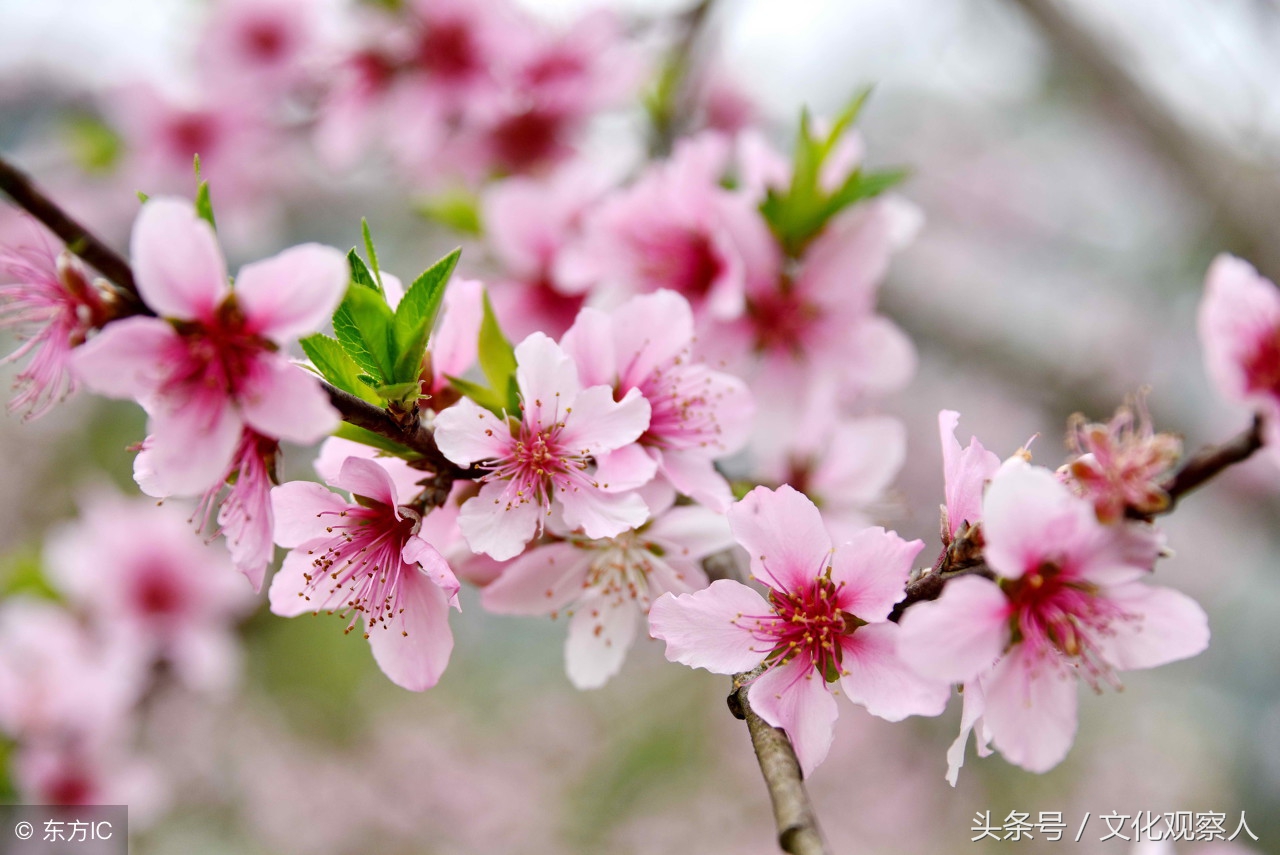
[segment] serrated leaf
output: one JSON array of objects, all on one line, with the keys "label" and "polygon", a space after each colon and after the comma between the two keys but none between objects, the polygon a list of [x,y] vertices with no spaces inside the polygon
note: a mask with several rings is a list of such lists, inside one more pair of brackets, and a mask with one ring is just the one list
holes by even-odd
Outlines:
[{"label": "serrated leaf", "polygon": [[441,305],[448,283],[460,257],[461,249],[456,249],[426,270],[411,284],[397,308],[394,319],[394,333],[397,352],[394,378],[401,382],[415,381],[419,377],[429,338]]},{"label": "serrated leaf", "polygon": [[394,371],[393,315],[383,296],[367,287],[352,284],[333,317],[335,336],[342,347],[358,366],[381,383],[395,382]]},{"label": "serrated leaf", "polygon": [[371,403],[381,405],[381,401],[367,384],[361,382],[361,368],[348,354],[337,340],[322,334],[317,333],[299,340],[300,346],[323,378],[338,388],[351,393]]},{"label": "serrated leaf", "polygon": [[384,292],[381,287],[364,261],[353,247],[347,256],[350,269],[352,282],[363,286],[380,294]]},{"label": "serrated leaf", "polygon": [[383,291],[381,274],[378,260],[367,219],[362,218],[362,234],[367,256],[372,267],[373,277],[377,284],[379,291]]},{"label": "serrated leaf", "polygon": [[378,385],[374,390],[384,401],[399,401],[407,403],[420,397],[421,388],[418,380],[410,382],[383,384]]}]

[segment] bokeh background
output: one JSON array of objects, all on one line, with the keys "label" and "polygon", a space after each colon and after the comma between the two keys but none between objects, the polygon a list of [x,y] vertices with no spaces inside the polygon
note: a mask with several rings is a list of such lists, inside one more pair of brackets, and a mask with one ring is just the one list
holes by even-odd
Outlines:
[{"label": "bokeh background", "polygon": [[[933,540],[942,490],[936,411],[960,409],[961,428],[1004,457],[1038,433],[1032,449],[1049,466],[1061,459],[1065,419],[1077,410],[1099,419],[1145,383],[1157,427],[1182,434],[1189,448],[1224,439],[1247,425],[1249,415],[1214,396],[1201,365],[1194,322],[1204,271],[1216,252],[1241,252],[1274,279],[1280,270],[1280,3],[1269,0],[727,0],[716,5],[696,50],[784,146],[802,105],[831,114],[862,84],[877,87],[860,124],[872,164],[911,166],[903,193],[925,211],[926,228],[895,260],[879,306],[911,335],[922,355],[920,374],[906,391],[878,405],[909,426],[909,460],[880,516],[905,536]],[[454,658],[439,687],[419,696],[396,689],[376,669],[364,644],[325,619],[278,619],[260,608],[241,625],[243,672],[237,689],[216,699],[172,688],[149,701],[140,751],[163,779],[163,806],[133,842],[137,853],[766,853],[774,850],[771,814],[744,727],[725,711],[726,679],[665,663],[660,643],[640,643],[620,676],[598,692],[575,692],[562,673],[563,626],[546,620],[489,616],[465,590]],[[1160,579],[1194,595],[1209,612],[1214,642],[1198,659],[1125,676],[1124,692],[1083,696],[1080,734],[1066,762],[1044,777],[971,756],[954,791],[944,783],[944,753],[958,726],[958,703],[940,718],[891,725],[844,705],[831,756],[808,784],[836,852],[1132,851],[1117,839],[1104,843],[1100,814],[1206,810],[1246,816],[1259,852],[1280,852],[1280,511],[1280,467],[1258,458],[1190,498],[1166,526],[1176,557],[1160,563]],[[192,0],[0,0],[0,146],[122,247],[136,202],[109,173],[84,168],[102,140],[77,120],[118,87],[183,75],[208,8]],[[143,436],[141,412],[81,396],[34,425],[1,420],[0,550],[6,590],[29,590],[49,529],[75,514],[78,494],[106,483],[135,494],[126,447]],[[281,204],[240,228],[221,212],[233,265],[306,238],[353,246],[361,215],[374,225],[385,269],[414,271],[463,238],[414,213],[416,198],[375,169],[337,175],[311,164]],[[1083,842],[970,842],[974,813],[1061,811],[1071,831],[1091,811]],[[637,103],[625,103],[594,121],[585,145],[619,161],[642,145],[645,116]],[[659,57],[674,35],[653,20],[678,19],[689,3],[611,3],[635,28],[644,53]],[[523,1],[533,15],[564,23],[594,3]],[[1176,843],[1177,853],[1211,851],[1203,844]]]}]

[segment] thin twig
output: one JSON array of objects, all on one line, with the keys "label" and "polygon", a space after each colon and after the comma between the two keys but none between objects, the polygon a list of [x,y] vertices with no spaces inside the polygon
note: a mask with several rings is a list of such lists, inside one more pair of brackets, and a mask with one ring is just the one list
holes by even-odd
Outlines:
[{"label": "thin twig", "polygon": [[1263,446],[1263,419],[1261,415],[1257,415],[1248,429],[1225,443],[1205,447],[1192,456],[1163,486],[1171,501],[1161,513],[1166,514],[1173,510],[1180,498],[1193,491],[1232,466],[1249,458]]},{"label": "thin twig", "polygon": [[649,152],[654,158],[668,156],[676,140],[684,130],[696,101],[699,69],[693,66],[698,57],[696,49],[705,36],[716,0],[700,0],[694,6],[680,16],[681,36],[674,46],[667,60],[667,74],[672,75],[669,84],[669,99],[664,112],[654,116],[654,125]]},{"label": "thin twig", "polygon": [[804,784],[803,777],[794,749],[783,731],[768,724],[751,708],[748,697],[750,683],[765,670],[762,664],[756,670],[734,676],[734,689],[728,698],[728,705],[735,717],[746,721],[758,762],[772,802],[780,848],[792,855],[830,855]]},{"label": "thin twig", "polygon": [[447,473],[451,481],[477,478],[482,472],[474,469],[462,469],[445,457],[436,444],[432,430],[419,422],[404,429],[387,410],[373,405],[350,393],[333,386],[326,382],[320,381],[332,404],[339,412],[344,421],[398,443],[421,457],[429,469],[437,473]]},{"label": "thin twig", "polygon": [[125,259],[95,236],[43,193],[26,174],[4,159],[0,157],[0,188],[21,208],[33,216],[63,241],[68,249],[93,267],[109,280],[134,303],[141,304],[131,268]]}]

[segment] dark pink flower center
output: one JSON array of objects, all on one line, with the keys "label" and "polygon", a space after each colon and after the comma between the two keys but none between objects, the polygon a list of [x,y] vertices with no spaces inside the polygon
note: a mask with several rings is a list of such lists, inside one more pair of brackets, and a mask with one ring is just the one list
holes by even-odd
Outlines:
[{"label": "dark pink flower center", "polygon": [[641,272],[650,287],[676,290],[695,300],[705,298],[724,269],[724,263],[710,236],[702,232],[689,229],[669,228],[665,232],[648,236],[642,240],[639,249]]},{"label": "dark pink flower center", "polygon": [[287,33],[279,21],[262,19],[251,22],[242,33],[248,55],[262,62],[269,63],[278,59],[283,55],[288,44]]},{"label": "dark pink flower center", "polygon": [[564,421],[557,421],[548,427],[535,426],[522,421],[506,457],[485,465],[491,472],[485,480],[510,480],[515,504],[534,502],[545,507],[549,506],[555,489],[565,489],[585,478],[583,472],[587,466],[587,457],[580,452],[566,447],[560,438],[564,428]]},{"label": "dark pink flower center", "polygon": [[560,113],[545,109],[531,108],[505,117],[489,133],[495,159],[499,165],[512,172],[522,172],[553,158],[560,148],[560,140],[565,123],[564,117]]},{"label": "dark pink flower center", "polygon": [[1060,562],[1045,561],[1004,587],[1012,605],[1011,626],[1014,644],[1023,643],[1037,659],[1055,661],[1059,654],[1080,667],[1078,672],[1094,689],[1099,689],[1103,681],[1119,686],[1113,667],[1103,659],[1100,645],[1104,639],[1115,634],[1116,623],[1135,618],[1101,595],[1098,587],[1063,571]]},{"label": "dark pink flower center", "polygon": [[354,627],[357,616],[362,617],[365,624],[365,638],[379,623],[385,628],[404,610],[399,604],[401,579],[407,574],[417,572],[414,565],[406,563],[402,556],[404,546],[417,529],[419,520],[407,513],[398,518],[395,509],[381,503],[350,506],[341,512],[327,512],[331,524],[326,529],[334,538],[306,552],[312,556],[312,572],[305,574],[306,588],[299,594],[309,601],[314,597],[330,604],[329,613],[340,613],[350,619],[345,631],[349,633]]},{"label": "dark pink flower center", "polygon": [[775,612],[769,615],[740,617],[741,625],[751,630],[756,638],[768,645],[766,661],[771,667],[788,663],[797,659],[816,670],[830,683],[842,676],[841,664],[843,653],[841,640],[866,623],[839,607],[839,592],[842,587],[825,575],[817,578],[799,590],[784,592],[770,588],[769,602]]},{"label": "dark pink flower center", "polygon": [[182,338],[182,348],[173,355],[172,369],[164,386],[164,392],[190,397],[212,394],[235,397],[258,378],[262,354],[276,350],[276,345],[249,329],[244,317],[235,306],[233,298],[228,298],[209,321],[202,323],[177,323],[176,327]]},{"label": "dark pink flower center", "polygon": [[175,117],[165,129],[165,137],[175,157],[188,160],[198,153],[206,159],[215,147],[218,139],[218,131],[214,119],[209,115],[199,112],[188,112]]},{"label": "dark pink flower center", "polygon": [[468,24],[461,20],[435,22],[430,25],[419,40],[417,59],[421,67],[438,76],[453,81],[463,80],[481,71],[483,67],[474,37]]},{"label": "dark pink flower center", "polygon": [[[649,426],[639,440],[642,445],[664,448],[716,450],[723,448],[720,438],[722,430],[717,418],[715,380],[714,374],[697,366],[691,368],[678,365],[669,365],[654,370],[638,387],[651,406],[651,417]],[[618,389],[616,395],[619,399],[626,389]]]},{"label": "dark pink flower center", "polygon": [[1245,361],[1245,368],[1247,391],[1254,393],[1260,392],[1280,396],[1280,329],[1276,329],[1270,336],[1263,339]]},{"label": "dark pink flower center", "polygon": [[89,777],[73,772],[67,772],[56,777],[46,788],[45,795],[49,803],[57,805],[72,806],[80,806],[90,804],[95,789]]},{"label": "dark pink flower center", "polygon": [[820,310],[792,291],[777,291],[752,297],[749,304],[748,313],[753,330],[757,349],[763,352],[784,352],[795,356],[802,355],[814,324],[821,316]]},{"label": "dark pink flower center", "polygon": [[178,615],[184,610],[186,603],[185,592],[174,578],[174,568],[162,566],[149,566],[141,569],[135,577],[132,591],[134,604],[140,613],[148,618],[161,621]]}]

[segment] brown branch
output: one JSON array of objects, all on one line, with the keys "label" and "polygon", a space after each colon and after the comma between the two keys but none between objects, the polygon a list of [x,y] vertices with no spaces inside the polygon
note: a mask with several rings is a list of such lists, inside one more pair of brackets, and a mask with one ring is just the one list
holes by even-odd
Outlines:
[{"label": "brown branch", "polygon": [[[0,157],[0,188],[20,207],[37,219],[65,242],[68,249],[90,264],[106,277],[142,311],[146,311],[138,296],[135,278],[128,262],[77,222],[34,185],[28,176]],[[321,384],[344,421],[388,439],[421,456],[424,462],[436,475],[449,481],[476,478],[479,470],[460,468],[443,456],[434,439],[433,432],[416,420],[404,427],[389,412],[321,380]]]},{"label": "brown branch", "polygon": [[727,700],[731,712],[738,718],[746,721],[758,762],[771,799],[781,849],[793,855],[830,855],[804,784],[801,770],[792,745],[783,731],[768,724],[751,708],[748,698],[749,684],[764,671],[763,663],[756,670],[734,676],[734,688]]},{"label": "brown branch", "polygon": [[1198,488],[1230,467],[1249,458],[1263,446],[1263,419],[1261,415],[1256,415],[1250,427],[1240,434],[1225,443],[1205,447],[1192,456],[1163,486],[1170,499],[1170,504],[1160,512],[1166,514],[1172,511],[1182,497]]},{"label": "brown branch", "polygon": [[1280,275],[1280,245],[1275,224],[1280,220],[1280,185],[1273,168],[1249,161],[1210,142],[1174,116],[1167,106],[1151,95],[1117,59],[1121,52],[1101,39],[1067,11],[1065,4],[1052,0],[1010,0],[1029,16],[1053,50],[1092,83],[1097,98],[1141,137],[1147,149],[1165,161],[1187,188],[1213,209],[1234,251],[1250,257],[1264,274],[1277,282]]},{"label": "brown branch", "polygon": [[69,250],[89,264],[115,285],[127,301],[141,308],[141,303],[131,268],[124,258],[96,237],[42,192],[26,174],[4,159],[0,157],[0,188],[21,208],[30,214],[61,239]]}]

